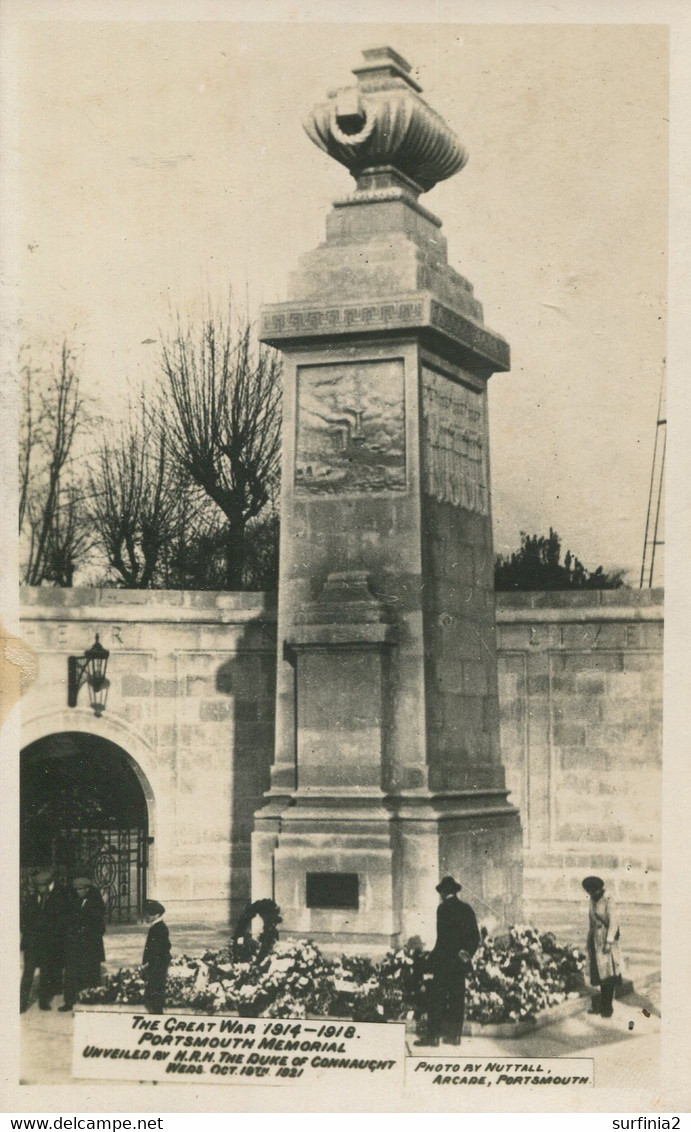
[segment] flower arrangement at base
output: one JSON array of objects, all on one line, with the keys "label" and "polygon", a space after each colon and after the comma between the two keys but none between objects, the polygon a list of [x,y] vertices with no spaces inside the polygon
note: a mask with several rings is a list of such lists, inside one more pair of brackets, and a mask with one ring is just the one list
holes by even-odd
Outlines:
[{"label": "flower arrangement at base", "polygon": [[116,974],[107,977],[101,985],[87,988],[81,991],[76,998],[79,1003],[107,1005],[118,1004],[140,1005],[144,1003],[145,986],[142,966],[131,968],[121,968]]},{"label": "flower arrangement at base", "polygon": [[[166,1009],[185,1007],[200,1013],[235,1013],[252,1017],[295,1018],[332,1016],[370,1022],[421,1020],[425,1013],[429,981],[428,958],[418,939],[386,954],[380,961],[344,955],[335,960],[325,955],[309,940],[275,944],[268,952],[250,938],[232,943],[227,949],[177,958],[169,967],[166,995]],[[577,948],[559,946],[551,933],[540,934],[534,927],[515,926],[503,937],[492,938],[485,930],[466,980],[466,1018],[481,1023],[507,1023],[534,1019],[539,1013],[581,993],[584,983],[585,954]],[[84,990],[79,997],[80,1004],[143,1004],[144,986],[141,968],[123,968],[100,986]]]},{"label": "flower arrangement at base", "polygon": [[510,928],[507,936],[495,939],[484,932],[481,944],[473,959],[472,967],[466,982],[466,1016],[469,1020],[487,1024],[533,1020],[541,1012],[579,994],[584,982],[585,954],[576,947],[560,947],[551,933],[540,934],[534,927],[515,926]]}]

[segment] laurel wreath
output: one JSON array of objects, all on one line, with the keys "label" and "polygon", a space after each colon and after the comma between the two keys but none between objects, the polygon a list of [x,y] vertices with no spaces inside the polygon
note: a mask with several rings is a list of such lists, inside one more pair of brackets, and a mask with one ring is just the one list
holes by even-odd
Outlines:
[{"label": "laurel wreath", "polygon": [[258,960],[264,957],[273,948],[279,937],[278,925],[282,922],[279,906],[272,899],[262,899],[248,904],[238,921],[234,933],[234,940],[236,944],[241,944],[250,933],[252,922],[258,915],[262,921],[262,930],[258,938],[259,948]]}]

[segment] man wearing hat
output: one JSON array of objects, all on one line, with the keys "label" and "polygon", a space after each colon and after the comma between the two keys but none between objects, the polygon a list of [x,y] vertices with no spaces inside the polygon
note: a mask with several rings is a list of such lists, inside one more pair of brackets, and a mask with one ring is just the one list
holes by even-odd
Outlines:
[{"label": "man wearing hat", "polygon": [[23,1014],[28,1008],[35,972],[39,968],[39,1006],[41,1010],[51,1010],[51,998],[58,991],[63,960],[61,934],[63,915],[59,893],[55,887],[52,870],[44,869],[35,874],[32,889],[21,902],[20,913],[21,947],[24,954],[24,962],[20,990],[20,1010]]},{"label": "man wearing hat", "polygon": [[600,1013],[602,1017],[609,1018],[613,1013],[613,1000],[616,987],[621,980],[621,960],[619,944],[620,934],[619,922],[614,902],[605,892],[605,882],[598,876],[587,876],[582,882],[582,886],[590,897],[589,920],[589,930],[587,940],[587,946],[590,968],[590,982],[593,987],[600,986],[599,1007],[594,1000],[590,1013]]},{"label": "man wearing hat", "polygon": [[163,919],[165,908],[161,903],[155,900],[146,900],[144,907],[145,918],[150,925],[143,955],[144,976],[146,985],[145,994],[145,1004],[150,1013],[159,1014],[164,1013],[167,975],[171,954],[169,931]]},{"label": "man wearing hat", "polygon": [[99,890],[86,869],[80,868],[75,871],[71,882],[73,894],[65,936],[64,1004],[59,1011],[71,1011],[80,991],[86,988],[99,985],[101,980],[101,964],[105,958],[103,939],[105,931],[105,906]]},{"label": "man wearing hat", "polygon": [[459,900],[457,894],[462,887],[452,876],[445,876],[436,887],[441,901],[437,911],[437,939],[429,958],[433,978],[429,992],[427,1039],[420,1044],[438,1045],[442,1036],[451,1044],[460,1045],[465,1009],[465,980],[472,958],[480,942],[480,935],[475,914],[471,906]]}]

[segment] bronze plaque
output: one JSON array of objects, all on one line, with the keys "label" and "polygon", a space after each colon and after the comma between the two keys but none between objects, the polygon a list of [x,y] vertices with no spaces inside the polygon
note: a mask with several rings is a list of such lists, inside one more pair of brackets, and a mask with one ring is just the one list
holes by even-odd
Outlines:
[{"label": "bronze plaque", "polygon": [[295,478],[296,494],[322,495],[327,494],[400,492],[405,490],[405,441],[404,380],[402,359],[299,367],[297,377],[297,432]]}]

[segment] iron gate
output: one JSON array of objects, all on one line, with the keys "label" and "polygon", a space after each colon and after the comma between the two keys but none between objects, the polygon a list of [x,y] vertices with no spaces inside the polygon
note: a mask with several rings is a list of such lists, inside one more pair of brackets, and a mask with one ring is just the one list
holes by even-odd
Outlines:
[{"label": "iron gate", "polygon": [[79,828],[61,831],[54,841],[53,852],[54,864],[72,867],[77,863],[87,865],[94,881],[100,889],[106,908],[106,920],[111,923],[133,923],[142,919],[144,902],[146,898],[146,879],[148,859],[148,843],[147,830],[140,828]]}]

